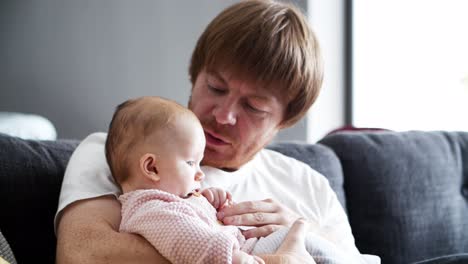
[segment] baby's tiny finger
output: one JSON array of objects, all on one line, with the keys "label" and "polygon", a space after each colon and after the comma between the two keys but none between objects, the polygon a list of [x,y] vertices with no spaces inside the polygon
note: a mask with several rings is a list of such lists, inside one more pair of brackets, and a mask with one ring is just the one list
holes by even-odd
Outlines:
[{"label": "baby's tiny finger", "polygon": [[212,204],[214,199],[214,196],[211,190],[207,189],[206,189],[202,191],[202,195]]}]

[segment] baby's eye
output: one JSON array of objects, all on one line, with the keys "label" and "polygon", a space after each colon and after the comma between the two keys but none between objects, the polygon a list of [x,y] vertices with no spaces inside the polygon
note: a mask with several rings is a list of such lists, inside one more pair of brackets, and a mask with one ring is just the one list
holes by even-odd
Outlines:
[{"label": "baby's eye", "polygon": [[187,164],[190,166],[194,166],[195,165],[195,161],[187,161]]}]

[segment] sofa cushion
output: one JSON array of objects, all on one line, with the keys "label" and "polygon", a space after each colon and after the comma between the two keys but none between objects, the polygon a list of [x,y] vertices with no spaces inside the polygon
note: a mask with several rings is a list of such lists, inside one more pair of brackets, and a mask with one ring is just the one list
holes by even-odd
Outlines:
[{"label": "sofa cushion", "polygon": [[2,259],[5,260],[11,264],[17,263],[12,252],[7,241],[6,240],[3,236],[2,232],[0,230],[0,263],[2,263],[1,261]]},{"label": "sofa cushion", "polygon": [[18,263],[37,263],[38,259],[42,263],[55,263],[55,239],[53,221],[58,202],[60,188],[65,168],[71,154],[77,145],[78,141],[43,141],[27,140],[0,134],[0,199],[2,203],[2,217],[0,217],[0,229],[9,243]]},{"label": "sofa cushion", "polygon": [[464,253],[460,254],[456,254],[447,256],[443,256],[430,259],[414,263],[412,264],[467,264],[468,262],[468,253]]},{"label": "sofa cushion", "polygon": [[331,188],[335,191],[342,206],[346,209],[346,204],[343,187],[343,177],[341,165],[339,159],[331,149],[323,145],[317,144],[307,144],[300,142],[278,142],[268,146],[268,148],[279,152],[290,157],[292,157],[307,164],[312,168],[324,175],[329,181]]},{"label": "sofa cushion", "polygon": [[344,186],[349,218],[358,248],[363,252],[378,255],[382,258],[382,263],[408,263],[440,256],[468,252],[468,133],[458,132],[412,132],[344,132],[325,137],[320,143],[328,146],[333,149],[339,158],[344,172]]}]

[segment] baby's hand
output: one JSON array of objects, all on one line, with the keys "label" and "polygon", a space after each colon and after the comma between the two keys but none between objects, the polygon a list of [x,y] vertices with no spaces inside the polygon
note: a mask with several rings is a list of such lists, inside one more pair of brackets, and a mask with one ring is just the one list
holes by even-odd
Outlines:
[{"label": "baby's hand", "polygon": [[233,264],[265,264],[265,263],[260,257],[256,256],[250,255],[242,251],[238,250],[233,252],[232,263]]},{"label": "baby's hand", "polygon": [[232,202],[232,198],[231,194],[227,191],[221,189],[219,188],[211,187],[201,191],[201,194],[212,204],[214,208],[218,210],[222,208],[227,205],[231,204]]}]

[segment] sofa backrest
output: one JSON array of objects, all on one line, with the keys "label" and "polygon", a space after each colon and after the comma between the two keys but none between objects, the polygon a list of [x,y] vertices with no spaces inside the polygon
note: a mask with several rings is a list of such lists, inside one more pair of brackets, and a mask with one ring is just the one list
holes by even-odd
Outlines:
[{"label": "sofa backrest", "polygon": [[327,146],[334,150],[342,163],[344,178],[344,187],[349,218],[358,248],[363,252],[378,255],[382,258],[382,263],[409,263],[438,256],[468,252],[468,132],[424,132],[412,131],[408,132],[343,132],[325,137],[319,143]]},{"label": "sofa backrest", "polygon": [[0,133],[0,197],[1,205],[0,230],[8,241],[18,263],[55,263],[55,250],[56,240],[54,232],[53,221],[57,207],[62,178],[69,158],[79,141],[45,141],[25,140]]},{"label": "sofa backrest", "polygon": [[[291,143],[277,143],[268,147],[305,162],[328,178],[331,186],[336,192],[341,203],[346,206],[356,243],[361,252],[382,256],[382,263],[408,263],[437,256],[468,252],[468,133],[444,132],[370,132],[350,132],[330,135],[317,144]],[[18,263],[53,263],[55,259],[55,247],[56,241],[53,229],[53,219],[57,206],[60,187],[67,162],[79,141],[36,141],[24,140],[0,134],[0,193],[1,205],[0,230],[10,244]]]},{"label": "sofa backrest", "polygon": [[[0,133],[0,195],[2,215],[0,219],[0,230],[10,245],[18,263],[55,263],[55,256],[56,238],[54,233],[53,222],[54,216],[57,209],[59,194],[64,172],[69,159],[79,142],[62,140],[54,141],[45,141],[25,140]],[[327,147],[318,145],[291,143],[279,143],[268,147],[303,161],[327,176],[333,189],[337,192],[339,200],[344,205],[344,192],[342,187],[343,179],[339,161],[335,154]]]}]

